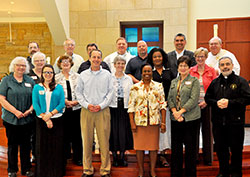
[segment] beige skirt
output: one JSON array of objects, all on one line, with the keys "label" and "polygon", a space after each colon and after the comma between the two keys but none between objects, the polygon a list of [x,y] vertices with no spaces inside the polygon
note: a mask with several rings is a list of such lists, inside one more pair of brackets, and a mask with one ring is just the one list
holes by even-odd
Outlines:
[{"label": "beige skirt", "polygon": [[134,148],[136,150],[150,150],[148,151],[158,150],[159,148],[159,125],[154,125],[152,126],[137,126],[136,132],[133,132]]}]

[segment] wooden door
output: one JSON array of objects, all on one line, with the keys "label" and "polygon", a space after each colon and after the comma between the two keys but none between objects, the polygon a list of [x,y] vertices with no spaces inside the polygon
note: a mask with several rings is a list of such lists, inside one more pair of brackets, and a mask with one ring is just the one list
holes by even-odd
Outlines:
[{"label": "wooden door", "polygon": [[[208,41],[214,36],[214,24],[218,24],[218,37],[222,38],[223,44],[223,48],[233,53],[236,57],[239,63],[241,68],[240,75],[247,80],[250,80],[250,43],[250,17],[245,17],[243,18],[235,18],[217,19],[213,19],[197,20],[197,48],[201,47],[205,47],[209,49],[208,45]],[[249,106],[246,112],[246,124],[250,124],[250,111]]]}]

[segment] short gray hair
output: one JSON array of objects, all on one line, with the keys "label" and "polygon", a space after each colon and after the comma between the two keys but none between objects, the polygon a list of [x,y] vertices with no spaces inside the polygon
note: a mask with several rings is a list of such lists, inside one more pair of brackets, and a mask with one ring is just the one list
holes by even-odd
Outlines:
[{"label": "short gray hair", "polygon": [[34,61],[37,57],[42,56],[44,58],[45,64],[46,62],[46,55],[44,53],[40,52],[36,52],[32,57],[32,63],[34,66]]},{"label": "short gray hair", "polygon": [[233,64],[233,60],[228,56],[224,56],[220,58],[218,64],[219,65],[220,65],[220,61],[224,59],[230,59],[232,64]]},{"label": "short gray hair", "polygon": [[75,40],[71,39],[73,38],[68,38],[64,41],[63,45],[65,46],[67,41],[72,41],[75,46]]},{"label": "short gray hair", "polygon": [[30,67],[28,62],[26,58],[19,56],[17,57],[15,57],[11,62],[9,66],[9,72],[14,72],[14,68],[16,63],[17,65],[19,61],[24,61],[26,65],[26,66],[25,74],[29,73],[29,71]]},{"label": "short gray hair", "polygon": [[220,38],[216,36],[214,37],[213,37],[209,40],[209,44],[210,44],[212,40],[217,39],[221,45],[222,43],[222,42],[221,38]]},{"label": "short gray hair", "polygon": [[116,56],[114,59],[113,63],[114,62],[115,65],[118,61],[124,61],[126,65],[126,59],[120,56]]}]

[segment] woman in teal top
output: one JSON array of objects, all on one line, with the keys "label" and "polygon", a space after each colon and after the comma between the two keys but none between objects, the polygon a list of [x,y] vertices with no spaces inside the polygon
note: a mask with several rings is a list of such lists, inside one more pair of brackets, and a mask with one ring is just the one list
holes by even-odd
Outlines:
[{"label": "woman in teal top", "polygon": [[52,65],[46,64],[42,70],[41,83],[35,85],[32,95],[32,100],[35,112],[37,117],[36,132],[37,136],[36,137],[37,158],[36,169],[36,177],[61,177],[64,175],[63,154],[63,123],[62,116],[65,105],[64,91],[61,85],[57,85],[55,81],[55,73]]},{"label": "woman in teal top", "polygon": [[185,145],[185,172],[184,176],[196,176],[196,148],[199,128],[200,110],[198,104],[200,92],[200,85],[198,80],[196,77],[192,77],[189,73],[191,65],[191,59],[187,56],[181,56],[177,62],[179,75],[176,79],[172,80],[168,96],[168,105],[170,110],[172,114],[170,115],[171,119],[171,148],[172,152],[171,157],[171,176],[177,176],[175,177],[183,176],[182,172],[183,170],[183,145]]},{"label": "woman in teal top", "polygon": [[29,72],[29,65],[25,57],[17,57],[12,60],[9,69],[10,75],[4,77],[0,85],[0,102],[2,106],[2,115],[3,123],[6,129],[6,134],[8,141],[8,177],[15,177],[18,170],[18,146],[20,146],[21,170],[22,175],[33,176],[33,172],[30,171],[31,166],[30,159],[30,150],[31,124],[34,118],[31,114],[33,109],[32,102],[32,89],[35,84],[32,78],[25,74]]}]

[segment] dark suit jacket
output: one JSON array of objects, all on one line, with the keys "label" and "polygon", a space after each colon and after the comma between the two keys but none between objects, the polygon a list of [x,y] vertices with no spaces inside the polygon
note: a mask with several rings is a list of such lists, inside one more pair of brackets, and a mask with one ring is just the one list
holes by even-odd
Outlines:
[{"label": "dark suit jacket", "polygon": [[[175,50],[168,53],[168,59],[170,66],[173,71],[173,72],[176,76],[178,72],[177,69],[177,59]],[[192,63],[191,62],[191,67],[196,65],[195,56],[194,58],[194,53],[192,51],[186,50],[184,48],[184,54],[182,55],[185,55],[189,57],[190,58]]]}]

